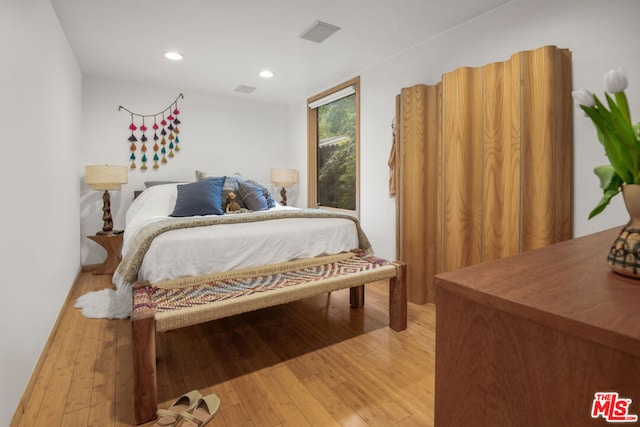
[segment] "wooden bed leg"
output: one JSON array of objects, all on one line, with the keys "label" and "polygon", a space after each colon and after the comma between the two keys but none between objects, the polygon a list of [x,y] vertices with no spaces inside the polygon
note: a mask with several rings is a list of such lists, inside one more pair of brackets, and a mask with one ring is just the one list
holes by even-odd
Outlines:
[{"label": "wooden bed leg", "polygon": [[[152,307],[132,314],[131,321],[131,337],[133,361],[134,399],[135,421],[137,425],[156,419],[157,405],[156,353],[155,333],[155,311]],[[134,284],[134,288],[146,286],[146,282],[139,284]]]},{"label": "wooden bed leg", "polygon": [[389,279],[390,286],[389,291],[389,305],[390,327],[396,331],[401,331],[407,329],[407,297],[406,280],[407,264],[401,261],[393,262],[396,266],[396,276]]},{"label": "wooden bed leg", "polygon": [[359,308],[364,306],[364,285],[365,284],[353,287],[350,288],[350,304],[352,308]]}]

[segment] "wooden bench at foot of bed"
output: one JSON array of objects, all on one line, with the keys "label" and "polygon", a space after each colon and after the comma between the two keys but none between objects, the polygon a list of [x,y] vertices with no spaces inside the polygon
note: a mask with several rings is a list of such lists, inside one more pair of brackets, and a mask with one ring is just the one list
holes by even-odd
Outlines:
[{"label": "wooden bench at foot of bed", "polygon": [[134,365],[134,402],[136,423],[140,424],[156,418],[157,404],[156,355],[155,333],[193,325],[233,315],[290,302],[305,298],[350,287],[350,307],[358,308],[364,306],[364,284],[389,278],[389,309],[390,327],[398,332],[407,328],[406,264],[399,262],[390,262],[360,253],[354,253],[303,260],[257,269],[249,269],[205,277],[194,284],[178,280],[155,285],[144,282],[134,283],[133,296],[133,308],[131,317],[133,361]]}]

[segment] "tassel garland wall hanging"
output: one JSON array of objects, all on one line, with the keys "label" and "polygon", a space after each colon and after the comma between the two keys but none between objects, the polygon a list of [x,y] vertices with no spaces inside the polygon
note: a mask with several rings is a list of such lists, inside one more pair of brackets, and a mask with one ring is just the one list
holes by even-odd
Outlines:
[{"label": "tassel garland wall hanging", "polygon": [[[155,114],[146,115],[135,113],[120,105],[119,110],[124,110],[130,113],[131,117],[131,121],[129,127],[131,134],[128,139],[130,155],[129,158],[131,162],[130,169],[136,169],[137,153],[140,161],[140,170],[144,171],[148,169],[147,140],[148,142],[150,137],[153,141],[152,151],[153,169],[158,169],[160,164],[167,164],[167,158],[173,158],[175,153],[180,151],[179,143],[180,141],[179,136],[180,131],[179,126],[182,122],[177,118],[180,113],[178,106],[178,99],[184,98],[183,94],[179,94],[177,98],[166,108],[160,112]],[[153,131],[153,136],[146,137],[149,130],[149,136]],[[147,123],[152,123],[151,128],[147,127]],[[137,120],[139,125],[135,125]],[[138,135],[136,138],[136,131]]]}]

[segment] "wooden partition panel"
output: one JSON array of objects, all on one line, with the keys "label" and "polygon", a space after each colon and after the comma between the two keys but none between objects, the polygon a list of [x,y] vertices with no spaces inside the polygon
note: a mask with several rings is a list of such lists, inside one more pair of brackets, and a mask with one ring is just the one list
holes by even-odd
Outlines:
[{"label": "wooden partition panel", "polygon": [[438,88],[434,86],[428,86],[426,96],[426,108],[428,116],[425,148],[427,155],[424,162],[425,174],[425,181],[427,192],[423,204],[428,206],[424,213],[423,219],[427,227],[427,240],[424,245],[427,251],[425,269],[427,273],[425,280],[424,302],[428,301],[435,300],[435,296],[434,275],[428,272],[437,271],[437,260],[438,248],[437,231],[438,227],[437,222],[437,194],[435,191],[437,184],[438,175],[437,158],[434,154],[437,150],[438,141],[438,130],[441,126],[438,125],[441,115],[438,111]]},{"label": "wooden partition panel", "polygon": [[521,242],[519,238],[520,234],[521,202],[520,198],[521,172],[520,166],[521,156],[520,148],[521,144],[520,132],[521,128],[520,61],[512,59],[505,62],[490,64],[484,67],[484,119],[483,218],[483,262],[520,253]]},{"label": "wooden partition panel", "polygon": [[483,125],[483,93],[482,68],[461,68],[443,76],[443,125],[444,138],[441,142],[443,149],[443,172],[441,176],[443,191],[443,223],[439,226],[443,228],[442,257],[443,272],[482,262],[482,211]]},{"label": "wooden partition panel", "polygon": [[[433,276],[428,273],[435,270],[436,251],[435,222],[435,181],[436,177],[435,152],[437,121],[437,105],[436,90],[435,86],[417,85],[412,87],[402,89],[401,93],[400,148],[399,152],[400,168],[398,199],[400,206],[400,228],[405,235],[414,237],[403,240],[404,244],[400,246],[399,258],[411,266],[408,270],[407,276],[408,282],[414,285],[407,288],[408,299],[414,302],[423,303],[435,297],[432,293],[428,295],[428,291],[433,291]],[[420,144],[413,144],[408,141],[424,141]],[[419,217],[412,214],[418,211],[423,212]],[[428,284],[422,281],[429,280]]]},{"label": "wooden partition panel", "polygon": [[435,86],[419,85],[401,90],[401,110],[398,126],[401,131],[398,200],[398,258],[408,263],[408,299],[415,303],[434,302],[433,276],[439,273],[511,255],[571,238],[572,162],[572,137],[571,56],[569,50],[548,46],[536,50],[514,54],[509,60],[475,68],[464,67],[443,75],[442,81]]},{"label": "wooden partition panel", "polygon": [[[436,205],[434,208],[436,211],[436,252],[436,269],[427,273],[430,277],[438,273],[444,271],[442,254],[443,250],[444,234],[442,225],[444,222],[444,208],[445,192],[442,178],[444,171],[444,149],[442,141],[444,137],[443,115],[443,85],[440,81],[436,86],[437,107],[436,152]],[[428,300],[429,303],[435,301],[435,294],[433,299]],[[427,277],[425,284],[429,284],[429,278]],[[432,295],[431,290],[427,294]]]},{"label": "wooden partition panel", "polygon": [[571,177],[571,162],[572,139],[572,115],[569,107],[571,96],[571,72],[569,51],[550,47],[545,47],[533,51],[521,52],[523,92],[523,124],[522,134],[524,156],[523,163],[523,175],[527,177],[523,184],[523,225],[522,230],[523,250],[535,249],[571,237],[571,193],[570,189]]}]

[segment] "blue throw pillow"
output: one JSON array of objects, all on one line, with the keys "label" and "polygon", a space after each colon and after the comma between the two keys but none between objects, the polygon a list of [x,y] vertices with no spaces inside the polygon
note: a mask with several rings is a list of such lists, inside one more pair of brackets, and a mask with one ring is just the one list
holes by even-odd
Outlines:
[{"label": "blue throw pillow", "polygon": [[274,208],[276,205],[275,199],[272,196],[267,188],[261,184],[253,180],[248,180],[248,182],[262,188],[268,207],[269,208]]},{"label": "blue throw pillow", "polygon": [[213,177],[190,183],[177,186],[177,198],[175,207],[171,215],[173,217],[199,216],[208,215],[221,215],[225,213],[222,207],[222,188],[224,183],[225,177]]},{"label": "blue throw pillow", "polygon": [[247,208],[252,211],[263,211],[275,206],[275,202],[272,198],[267,188],[255,182],[256,181],[238,181],[238,191]]}]

